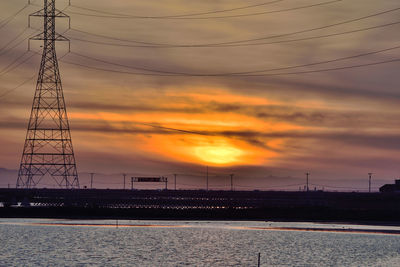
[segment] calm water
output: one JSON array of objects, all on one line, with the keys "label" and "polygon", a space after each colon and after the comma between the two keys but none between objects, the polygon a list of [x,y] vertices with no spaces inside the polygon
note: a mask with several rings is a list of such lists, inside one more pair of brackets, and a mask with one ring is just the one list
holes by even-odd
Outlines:
[{"label": "calm water", "polygon": [[372,233],[351,233],[253,229],[259,227],[263,228],[274,227],[320,228],[391,229],[400,230],[400,227],[380,227],[301,223],[243,222],[193,222],[167,221],[118,221],[118,229],[114,220],[89,221],[14,219],[0,219],[0,266],[257,266],[257,253],[261,252],[261,266],[400,266],[400,235],[392,235]]}]

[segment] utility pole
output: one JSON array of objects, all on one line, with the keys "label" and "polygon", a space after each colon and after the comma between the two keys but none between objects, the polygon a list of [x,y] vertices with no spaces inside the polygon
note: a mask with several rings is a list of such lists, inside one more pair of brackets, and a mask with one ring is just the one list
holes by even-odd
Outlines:
[{"label": "utility pole", "polygon": [[126,176],[127,176],[124,172],[123,175],[123,189],[125,190],[126,189],[125,184],[126,186]]},{"label": "utility pole", "polygon": [[37,81],[28,127],[17,179],[16,187],[29,189],[37,186],[40,181],[44,181],[43,177],[47,176],[52,178],[60,188],[72,189],[79,188],[79,182],[66,108],[56,52],[56,41],[63,41],[69,42],[69,40],[56,32],[56,18],[70,18],[63,12],[56,9],[55,0],[43,0],[44,6],[41,10],[29,15],[29,22],[31,17],[43,17],[43,31],[29,39],[28,46],[31,40],[39,40],[43,41],[43,46],[42,58]]},{"label": "utility pole", "polygon": [[206,166],[206,190],[207,192],[209,187],[208,184],[208,166]]},{"label": "utility pole", "polygon": [[233,191],[233,178],[234,174],[230,174],[231,184],[231,191]]},{"label": "utility pole", "polygon": [[135,177],[131,177],[131,190],[133,190],[134,178]]},{"label": "utility pole", "polygon": [[369,193],[371,193],[371,184],[372,174],[374,173],[368,173],[369,177]]},{"label": "utility pole", "polygon": [[175,192],[177,189],[176,188],[177,174],[174,174],[174,188]]},{"label": "utility pole", "polygon": [[90,187],[92,190],[93,188],[93,182],[94,174],[96,173],[90,173],[91,178]]},{"label": "utility pole", "polygon": [[309,177],[310,173],[308,171],[306,174],[306,190],[308,193],[309,189]]}]

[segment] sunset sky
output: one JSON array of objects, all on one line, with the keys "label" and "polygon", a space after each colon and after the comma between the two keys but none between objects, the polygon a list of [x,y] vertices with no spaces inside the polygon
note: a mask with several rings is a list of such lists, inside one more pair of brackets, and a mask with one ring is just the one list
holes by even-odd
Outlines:
[{"label": "sunset sky", "polygon": [[[374,172],[374,189],[400,176],[400,62],[400,15],[399,0],[292,0],[264,1],[212,0],[114,1],[92,0],[82,1],[72,0],[69,7],[67,1],[57,0],[58,8],[71,16],[71,30],[66,19],[57,19],[58,31],[71,40],[71,51],[68,55],[68,43],[57,43],[58,57],[81,184],[87,185],[90,171],[97,173],[103,187],[120,187],[120,174],[137,175],[178,175],[181,188],[204,187],[205,166],[209,166],[210,184],[219,189],[229,185],[229,173],[235,173],[236,189],[271,188],[298,189],[305,180],[305,172],[310,172],[313,186],[333,190],[368,189],[368,172]],[[42,26],[41,18],[31,18],[31,28],[27,29],[28,15],[40,9],[44,1],[36,0],[20,12],[27,2],[23,0],[0,0],[0,168],[18,170],[41,56],[27,51],[28,43],[25,39],[37,33]],[[40,52],[41,41],[31,41],[31,50]],[[0,186],[13,181],[9,176]],[[6,20],[19,11],[13,20]]]}]

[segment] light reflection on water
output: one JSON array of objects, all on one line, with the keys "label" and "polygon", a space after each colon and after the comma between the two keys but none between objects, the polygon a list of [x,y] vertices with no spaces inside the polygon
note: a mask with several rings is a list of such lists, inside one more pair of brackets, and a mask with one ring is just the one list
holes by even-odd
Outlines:
[{"label": "light reflection on water", "polygon": [[[400,230],[400,227],[360,226],[329,224],[260,222],[212,222],[200,221],[194,222],[168,221],[98,220],[94,221],[15,219],[0,219],[0,266],[155,266],[257,266],[257,253],[261,253],[261,266],[400,266],[400,235],[386,235],[371,233],[353,233],[313,231],[293,231],[280,229],[284,227],[291,228],[341,229],[372,230]],[[281,230],[277,231],[268,229],[270,227]]]}]

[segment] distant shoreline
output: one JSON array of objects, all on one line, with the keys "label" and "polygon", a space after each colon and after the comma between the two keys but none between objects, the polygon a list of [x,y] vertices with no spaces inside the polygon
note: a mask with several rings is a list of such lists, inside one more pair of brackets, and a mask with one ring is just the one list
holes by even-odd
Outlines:
[{"label": "distant shoreline", "polygon": [[329,223],[336,222],[356,224],[400,225],[400,194],[371,193],[313,192],[245,191],[211,191],[195,190],[191,191],[157,190],[106,190],[92,189],[76,190],[54,189],[0,189],[0,217],[25,218],[53,218],[76,219],[132,219],[155,220],[188,220],[277,221],[300,222],[304,221]]},{"label": "distant shoreline", "polygon": [[275,222],[306,222],[324,224],[368,225],[385,226],[400,226],[400,221],[396,218],[384,220],[379,220],[374,216],[362,219],[348,216],[344,216],[339,213],[335,214],[330,213],[329,217],[322,213],[319,215],[314,212],[306,212],[296,217],[290,210],[284,209],[280,209],[279,214],[264,210],[248,210],[242,213],[235,211],[234,213],[210,211],[206,210],[200,211],[186,210],[182,212],[170,210],[160,209],[109,209],[105,208],[101,209],[91,208],[62,208],[26,207],[13,208],[0,208],[0,218],[11,218],[53,219],[84,220],[130,220],[189,221],[252,221]]},{"label": "distant shoreline", "polygon": [[[400,227],[399,223],[396,225],[376,224],[369,222],[366,224],[361,223],[327,222],[291,222],[294,223],[315,223],[320,226],[307,226],[303,227],[298,225],[286,226],[272,225],[278,223],[283,223],[280,221],[268,221],[262,226],[231,226],[227,228],[238,230],[272,231],[288,231],[309,232],[330,233],[367,234],[400,235],[400,229],[390,229],[390,226],[395,227]],[[193,227],[193,225],[187,224],[174,224],[146,223],[136,222],[132,223],[122,222],[117,219],[109,219],[110,222],[104,222],[104,220],[93,219],[87,220],[90,222],[80,222],[84,219],[76,219],[72,220],[68,219],[60,219],[65,221],[60,222],[50,221],[49,222],[43,221],[36,222],[34,221],[26,221],[14,223],[10,222],[0,222],[0,226],[3,225],[38,226],[73,227],[85,227],[89,228],[93,227],[108,228],[188,228]],[[366,227],[364,226],[389,227],[385,229],[379,228],[361,228],[356,226]],[[169,220],[165,219],[156,221],[170,221],[179,222],[182,220]],[[185,222],[199,222],[199,220],[185,220]],[[226,222],[226,220],[213,220],[216,222]],[[335,227],[323,227],[324,224]],[[50,218],[35,218],[45,220]],[[4,219],[17,219],[15,218],[1,218]],[[154,220],[145,220],[149,222]],[[101,223],[95,223],[99,221]]]}]

